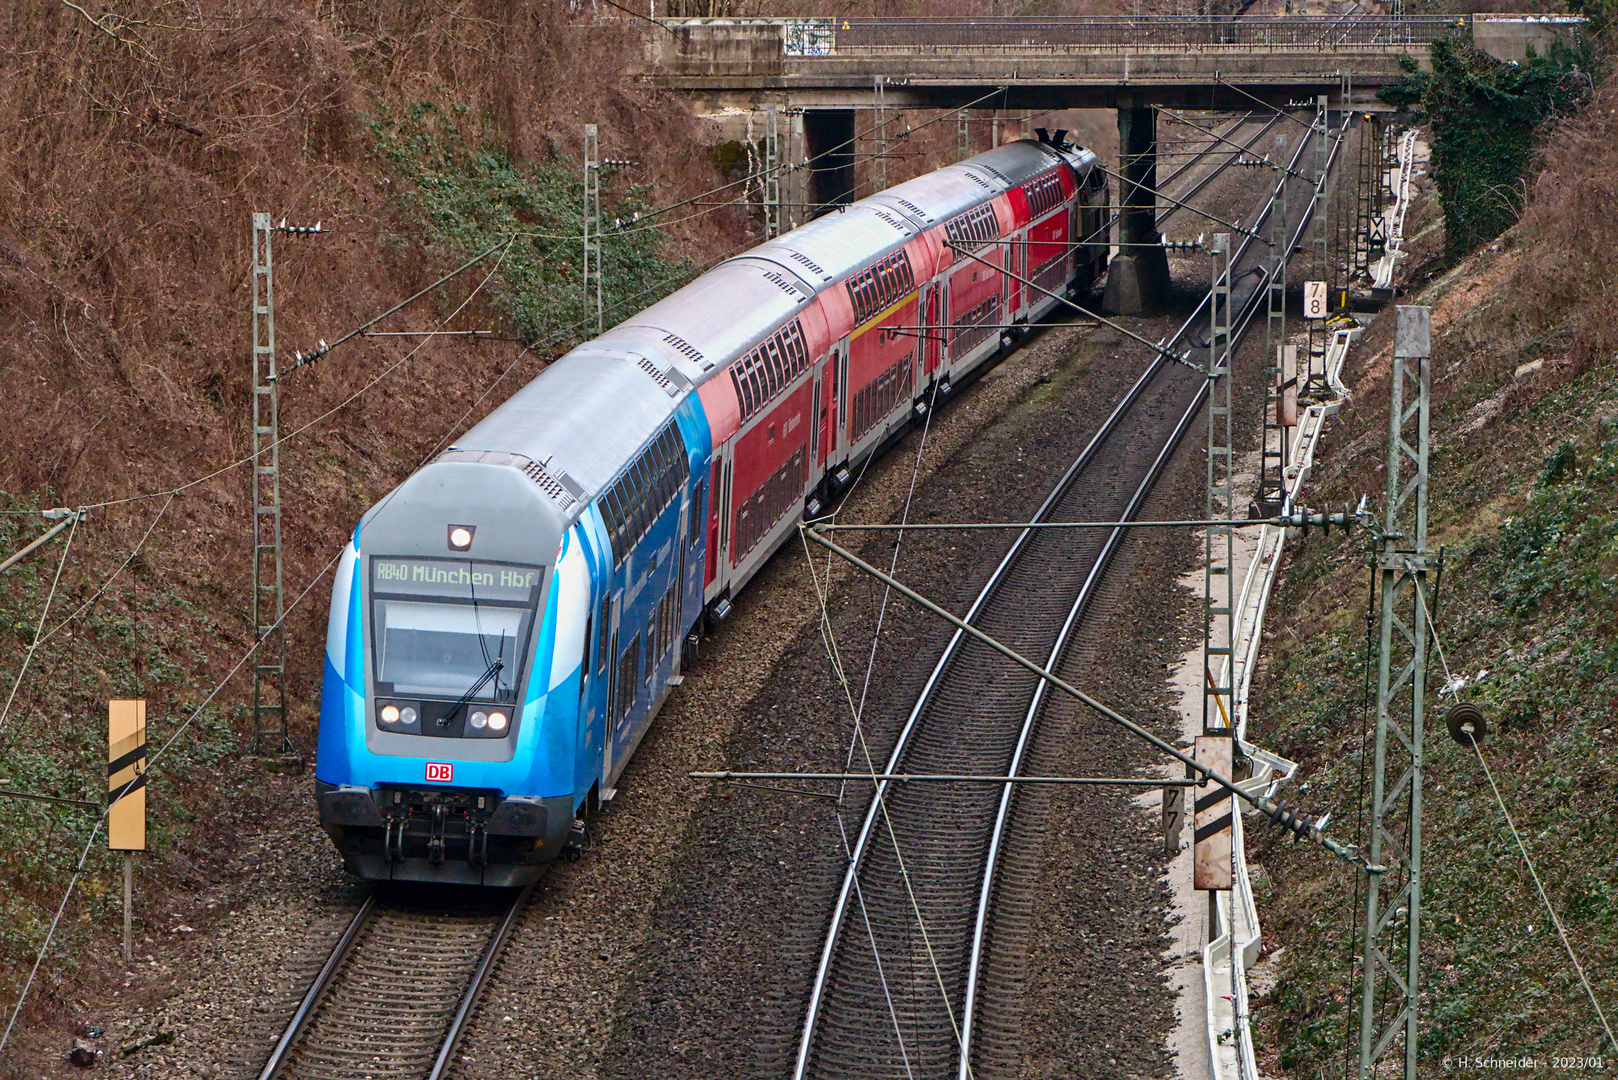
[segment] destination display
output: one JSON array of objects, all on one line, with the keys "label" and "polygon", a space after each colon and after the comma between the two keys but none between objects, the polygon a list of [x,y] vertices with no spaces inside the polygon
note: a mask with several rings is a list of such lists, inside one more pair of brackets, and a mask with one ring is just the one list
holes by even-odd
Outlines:
[{"label": "destination display", "polygon": [[542,568],[454,559],[392,557],[371,558],[373,590],[378,592],[477,600],[529,602],[542,579]]}]

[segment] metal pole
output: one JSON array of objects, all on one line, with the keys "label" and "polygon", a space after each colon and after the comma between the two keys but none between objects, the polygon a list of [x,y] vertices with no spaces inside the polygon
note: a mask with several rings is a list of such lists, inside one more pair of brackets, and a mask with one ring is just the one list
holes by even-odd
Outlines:
[{"label": "metal pole", "polygon": [[[1318,132],[1317,155],[1317,179],[1313,195],[1316,238],[1314,257],[1314,280],[1329,282],[1331,277],[1329,251],[1329,202],[1326,195],[1329,166],[1329,130],[1328,95],[1322,94],[1317,97],[1316,125]],[[1325,319],[1310,320],[1308,386],[1311,391],[1323,391],[1327,388],[1324,375],[1325,359]],[[1327,288],[1327,308],[1329,312],[1330,284]]]},{"label": "metal pole", "polygon": [[0,563],[0,572],[3,572],[43,545],[78,520],[80,511],[68,511],[63,519],[56,525],[22,549]]},{"label": "metal pole", "polygon": [[600,233],[601,229],[598,127],[594,124],[585,124],[584,129],[583,285],[585,301],[589,305],[593,287],[595,311],[598,335],[602,333],[604,312],[602,298]]},{"label": "metal pole", "polygon": [[279,472],[278,391],[274,329],[274,306],[271,237],[274,227],[269,213],[254,213],[252,266],[253,406],[252,534],[253,538],[253,623],[256,639],[262,643],[254,658],[254,754],[283,754],[292,752],[288,731],[284,681],[285,649]]},{"label": "metal pole", "polygon": [[957,112],[958,123],[957,128],[957,160],[965,160],[970,154],[970,142],[968,114],[969,110],[962,109]]},{"label": "metal pole", "polygon": [[1262,795],[1242,792],[1235,780],[1175,746],[979,629],[827,538],[816,527],[800,526],[802,535],[984,645],[1186,766],[1188,778],[1200,778],[1198,783],[1208,783],[1242,799],[1296,837],[1318,845],[1374,875],[1386,869],[1363,858],[1358,850],[1325,834],[1318,824]]},{"label": "metal pole", "polygon": [[[1202,726],[1204,734],[1230,730],[1231,626],[1233,603],[1234,504],[1232,447],[1230,234],[1216,233],[1211,240],[1209,395],[1207,409],[1206,520],[1224,520],[1224,524],[1208,526],[1205,533],[1203,688]],[[1225,657],[1223,671],[1216,670],[1215,657]]]},{"label": "metal pole", "polygon": [[133,851],[125,851],[123,862],[123,953],[126,964],[131,963],[133,955],[132,946],[132,881]]},{"label": "metal pole", "polygon": [[780,152],[777,107],[769,103],[766,107],[766,120],[763,201],[764,239],[771,239],[781,234],[781,215]]},{"label": "metal pole", "polygon": [[887,164],[888,142],[886,130],[885,79],[881,74],[874,77],[874,125],[875,153],[873,159],[874,190],[878,191],[885,190],[887,186]]},{"label": "metal pole", "polygon": [[[1364,936],[1358,1077],[1367,1080],[1396,1038],[1404,1034],[1405,1080],[1416,1080],[1421,892],[1421,822],[1426,641],[1428,636],[1426,592],[1430,366],[1429,308],[1397,308],[1391,393],[1384,534],[1378,555],[1381,599],[1374,764],[1368,860],[1381,865],[1386,846],[1390,856],[1386,863],[1406,877],[1386,882],[1395,893],[1385,900],[1381,875],[1370,875]],[[1379,1030],[1378,1005],[1379,978],[1390,984],[1383,996],[1397,1002],[1397,1011],[1387,1026]],[[1406,953],[1403,974],[1396,967],[1394,946],[1400,935],[1396,922],[1402,915]],[[1407,464],[1415,474],[1403,480]],[[1395,782],[1389,786],[1390,763]]]},{"label": "metal pole", "polygon": [[1276,134],[1275,146],[1276,185],[1270,208],[1271,241],[1270,271],[1267,284],[1267,319],[1264,357],[1266,390],[1262,433],[1259,487],[1256,502],[1262,515],[1272,515],[1281,513],[1285,496],[1285,479],[1287,432],[1281,421],[1282,367],[1279,351],[1286,343],[1285,304],[1289,247],[1286,192],[1288,177],[1284,167],[1285,135]]}]

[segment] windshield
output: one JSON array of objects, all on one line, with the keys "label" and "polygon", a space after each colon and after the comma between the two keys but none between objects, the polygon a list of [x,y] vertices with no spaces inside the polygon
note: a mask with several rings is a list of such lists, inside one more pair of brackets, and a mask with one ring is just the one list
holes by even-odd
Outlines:
[{"label": "windshield", "polygon": [[376,557],[372,559],[372,612],[377,691],[379,695],[408,695],[513,703],[543,576],[541,567],[450,559]]}]

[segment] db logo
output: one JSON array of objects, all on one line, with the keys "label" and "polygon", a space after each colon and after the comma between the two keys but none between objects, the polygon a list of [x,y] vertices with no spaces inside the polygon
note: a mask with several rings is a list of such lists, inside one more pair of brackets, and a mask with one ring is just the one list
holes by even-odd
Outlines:
[{"label": "db logo", "polygon": [[435,782],[448,783],[452,781],[453,773],[452,763],[428,762],[425,767],[425,778],[427,782]]}]

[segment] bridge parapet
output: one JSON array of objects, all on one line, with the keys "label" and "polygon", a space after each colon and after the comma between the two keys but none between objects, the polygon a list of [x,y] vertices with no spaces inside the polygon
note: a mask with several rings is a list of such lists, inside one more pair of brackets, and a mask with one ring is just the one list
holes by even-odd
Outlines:
[{"label": "bridge parapet", "polygon": [[1180,107],[1235,107],[1241,94],[1217,90],[1224,83],[1278,105],[1341,85],[1352,91],[1349,107],[1376,108],[1376,87],[1403,76],[1399,58],[1411,54],[1423,63],[1432,41],[1455,32],[1471,33],[1480,47],[1501,59],[1521,61],[1530,45],[1542,52],[1557,38],[1571,36],[1584,22],[1576,16],[1475,15],[1465,16],[1226,16],[927,18],[794,18],[664,19],[647,37],[648,72],[672,88],[697,92],[786,93],[795,103],[847,107],[881,75],[896,96],[889,105],[958,105],[993,85],[1037,91],[1041,100],[1065,107],[1111,104],[1107,88],[1127,88]]}]

